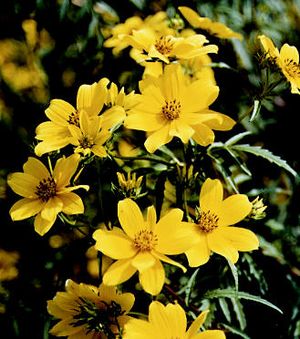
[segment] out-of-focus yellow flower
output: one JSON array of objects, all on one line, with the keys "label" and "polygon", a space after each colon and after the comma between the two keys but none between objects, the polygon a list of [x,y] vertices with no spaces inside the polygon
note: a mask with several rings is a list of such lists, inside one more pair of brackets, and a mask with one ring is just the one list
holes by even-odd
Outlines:
[{"label": "out-of-focus yellow flower", "polygon": [[179,263],[171,259],[167,255],[172,255],[183,253],[193,242],[190,225],[181,221],[184,213],[178,209],[173,209],[157,222],[156,212],[154,206],[148,208],[146,220],[145,220],[139,207],[132,199],[126,199],[118,202],[118,216],[122,229],[115,227],[110,231],[99,229],[94,232],[93,237],[96,241],[95,247],[104,254],[116,260],[108,269],[103,276],[103,282],[108,285],[116,285],[126,281],[138,271],[140,283],[145,291],[153,295],[157,295],[161,290],[165,281],[165,271],[161,261],[177,266],[185,271],[185,268]]},{"label": "out-of-focus yellow flower", "polygon": [[110,265],[112,264],[113,260],[110,258],[106,256],[101,253],[101,259],[97,257],[99,253],[94,246],[90,246],[92,247],[89,247],[85,254],[85,255],[87,259],[87,270],[90,275],[94,278],[99,278],[99,269],[101,265],[101,276],[104,276],[103,275]]},{"label": "out-of-focus yellow flower", "polygon": [[87,338],[91,339],[100,338],[118,338],[125,324],[130,318],[127,314],[133,306],[135,298],[133,294],[129,293],[119,293],[115,287],[109,287],[102,284],[98,287],[82,283],[78,284],[70,279],[66,282],[65,292],[57,292],[53,300],[48,300],[47,307],[49,313],[60,320],[55,326],[51,328],[50,333],[55,336],[65,336],[69,338]]},{"label": "out-of-focus yellow flower", "polygon": [[243,228],[230,226],[237,223],[247,217],[252,209],[252,205],[249,201],[246,195],[240,194],[235,194],[223,200],[223,188],[220,180],[216,179],[213,180],[208,178],[202,186],[199,198],[200,214],[194,226],[195,234],[194,236],[198,242],[185,252],[191,267],[195,267],[205,264],[209,259],[211,252],[217,253],[225,257],[233,263],[237,262],[239,255],[238,251],[249,251],[257,249],[259,245],[258,237],[251,231]]},{"label": "out-of-focus yellow flower", "polygon": [[208,31],[209,33],[218,37],[219,38],[236,38],[241,40],[243,39],[242,35],[233,31],[228,27],[224,24],[220,22],[215,22],[210,19],[206,17],[202,17],[196,12],[190,8],[183,6],[178,7],[178,8],[181,13],[184,17],[189,23],[192,27],[197,28]]},{"label": "out-of-focus yellow flower", "polygon": [[235,124],[234,120],[223,114],[210,110],[209,107],[215,100],[218,96],[219,90],[218,86],[213,85],[209,78],[208,81],[198,80],[191,83],[178,64],[170,64],[165,67],[163,75],[158,78],[148,77],[139,83],[142,94],[141,103],[131,110],[124,123],[125,127],[149,132],[145,145],[148,152],[153,153],[161,146],[170,142],[175,137],[180,138],[183,143],[187,143],[190,138],[192,138],[201,145],[206,146],[214,141],[214,134],[213,130],[230,130]]},{"label": "out-of-focus yellow flower", "polygon": [[168,338],[189,339],[225,339],[225,335],[223,331],[219,330],[206,330],[199,332],[200,327],[204,324],[206,318],[209,311],[203,311],[192,323],[187,330],[187,321],[184,309],[178,304],[172,304],[170,303],[165,306],[161,303],[153,300],[149,307],[148,321],[134,318],[130,319],[125,326],[125,329],[123,339],[164,339]]},{"label": "out-of-focus yellow flower", "polygon": [[0,249],[0,282],[2,281],[6,281],[15,279],[18,275],[18,270],[16,267],[16,265],[19,259],[19,254],[15,251],[11,252]]},{"label": "out-of-focus yellow flower", "polygon": [[297,48],[286,43],[281,47],[280,51],[275,47],[271,39],[263,35],[258,36],[258,37],[264,49],[267,54],[267,58],[271,58],[276,62],[286,79],[290,82],[291,88],[291,93],[296,94],[300,94],[300,73],[299,54]]},{"label": "out-of-focus yellow flower", "polygon": [[12,189],[16,193],[23,197],[12,206],[10,210],[10,215],[13,220],[22,220],[30,217],[35,216],[34,225],[35,230],[38,234],[43,235],[53,226],[57,216],[60,212],[70,215],[84,213],[84,208],[83,203],[80,197],[71,191],[81,188],[87,189],[89,187],[84,185],[70,186],[70,181],[75,173],[79,163],[80,157],[77,153],[66,158],[63,157],[57,160],[54,170],[50,172],[41,161],[30,156],[28,160],[23,166],[24,172],[20,172],[12,173],[8,178],[8,184]]}]

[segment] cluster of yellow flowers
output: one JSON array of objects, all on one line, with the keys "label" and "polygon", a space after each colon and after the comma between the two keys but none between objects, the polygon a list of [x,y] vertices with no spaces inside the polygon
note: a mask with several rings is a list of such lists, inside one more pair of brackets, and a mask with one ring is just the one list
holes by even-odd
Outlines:
[{"label": "cluster of yellow flowers", "polygon": [[[164,11],[144,19],[133,17],[114,27],[103,46],[113,48],[113,53],[117,55],[130,46],[130,56],[145,69],[139,84],[139,93],[132,92],[128,94],[105,77],[91,85],[85,84],[79,87],[75,106],[61,99],[53,99],[45,112],[48,120],[37,126],[35,153],[39,157],[71,150],[72,155],[58,157],[54,169],[49,161],[49,170],[37,157],[30,157],[23,167],[24,172],[12,173],[7,182],[14,192],[23,197],[11,207],[10,213],[12,220],[22,220],[34,216],[34,230],[41,235],[46,234],[54,224],[59,214],[76,215],[84,212],[83,200],[72,191],[82,188],[88,190],[88,186],[76,183],[81,172],[88,169],[89,160],[106,157],[114,158],[116,154],[112,140],[122,143],[122,132],[137,130],[145,132],[144,152],[149,156],[166,145],[172,147],[172,142],[204,146],[212,144],[215,139],[215,131],[230,131],[236,123],[232,118],[210,108],[219,94],[208,53],[218,53],[218,47],[210,43],[205,35],[196,33],[195,29],[205,30],[219,38],[243,38],[223,24],[200,16],[190,8],[178,7],[183,17],[170,20]],[[157,301],[150,303],[148,321],[130,317],[130,311],[134,303],[134,295],[130,293],[119,294],[115,286],[127,282],[137,271],[142,290],[156,297],[162,290],[167,278],[163,263],[173,265],[187,272],[182,263],[168,256],[184,254],[190,267],[197,267],[208,262],[212,253],[216,253],[224,257],[233,264],[238,261],[240,251],[251,251],[259,248],[258,238],[252,231],[235,225],[254,213],[253,205],[245,194],[224,195],[222,182],[217,178],[204,178],[197,207],[187,206],[193,216],[192,220],[179,208],[169,209],[158,219],[155,206],[148,207],[146,217],[135,200],[141,192],[142,178],[130,177],[126,180],[124,174],[118,173],[121,188],[127,192],[117,205],[118,224],[108,228],[99,228],[93,234],[95,249],[114,260],[104,273],[103,282],[99,287],[67,281],[66,292],[58,292],[53,300],[48,302],[48,312],[61,321],[52,328],[51,334],[73,338],[186,338],[226,338],[222,330],[198,331],[204,322],[208,311],[201,312],[187,330],[187,321],[184,309],[178,303],[165,305]],[[298,51],[293,47],[284,45],[279,53],[267,37],[259,36],[268,58],[273,58],[292,85],[292,93],[299,93],[300,77]],[[266,210],[261,201],[259,206],[261,214]],[[190,25],[186,28],[183,19]]]}]

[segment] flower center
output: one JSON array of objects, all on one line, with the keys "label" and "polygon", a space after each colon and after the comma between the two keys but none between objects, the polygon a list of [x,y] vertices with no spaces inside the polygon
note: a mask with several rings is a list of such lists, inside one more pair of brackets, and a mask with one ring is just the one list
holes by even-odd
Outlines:
[{"label": "flower center", "polygon": [[46,202],[51,198],[55,196],[56,196],[56,184],[54,179],[51,176],[46,179],[41,180],[36,188],[35,194],[39,197],[39,199],[43,201],[44,202]]},{"label": "flower center", "polygon": [[87,136],[82,136],[84,137],[80,140],[80,144],[81,148],[86,149],[92,148],[94,145],[94,143],[93,139]]},{"label": "flower center", "polygon": [[285,69],[289,76],[290,76],[294,78],[300,77],[300,65],[293,60],[291,59],[284,59]]},{"label": "flower center", "polygon": [[216,228],[218,227],[218,223],[219,217],[215,214],[209,210],[205,212],[201,212],[201,214],[197,224],[202,232],[206,233],[210,233],[211,232]]},{"label": "flower center", "polygon": [[172,37],[168,36],[161,36],[160,38],[156,40],[155,47],[157,50],[159,52],[164,55],[166,55],[170,53],[172,51],[173,47]]},{"label": "flower center", "polygon": [[166,120],[171,120],[171,121],[176,119],[179,118],[181,110],[181,103],[175,99],[174,100],[166,101],[165,100],[165,104],[162,108],[161,112],[163,116]]},{"label": "flower center", "polygon": [[142,230],[136,234],[133,241],[134,246],[140,251],[150,251],[156,246],[158,239],[157,235],[155,234],[150,230]]},{"label": "flower center", "polygon": [[97,305],[91,301],[85,298],[79,297],[78,301],[78,305],[77,314],[73,316],[74,321],[70,325],[77,326],[81,326],[86,328],[86,335],[92,331],[99,333],[103,333],[109,339],[116,338],[117,333],[114,333],[113,329],[119,329],[118,317],[124,313],[122,310],[121,306],[114,301],[108,303],[104,301],[100,301],[100,305]]},{"label": "flower center", "polygon": [[75,111],[73,112],[69,115],[68,120],[67,122],[72,125],[74,125],[78,127],[80,127],[79,120],[79,115],[78,111]]}]

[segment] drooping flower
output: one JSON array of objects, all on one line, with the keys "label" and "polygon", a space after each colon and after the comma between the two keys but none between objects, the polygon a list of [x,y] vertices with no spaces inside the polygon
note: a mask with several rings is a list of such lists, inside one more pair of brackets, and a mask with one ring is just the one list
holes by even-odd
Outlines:
[{"label": "drooping flower", "polygon": [[107,130],[102,128],[102,116],[89,117],[85,111],[81,111],[79,114],[79,126],[73,125],[69,126],[69,129],[71,136],[69,143],[76,147],[75,148],[74,152],[82,154],[85,156],[88,155],[93,154],[99,157],[105,157],[107,154],[105,149],[104,144],[112,134]]},{"label": "drooping flower", "polygon": [[274,59],[276,63],[285,77],[290,83],[291,87],[291,93],[296,94],[300,94],[300,73],[299,54],[297,48],[286,43],[281,47],[280,51],[275,47],[271,39],[261,34],[258,38],[260,41],[264,49],[267,54],[267,57]]},{"label": "drooping flower", "polygon": [[202,17],[196,12],[190,8],[185,6],[181,6],[177,8],[179,9],[179,10],[183,16],[189,23],[192,27],[197,28],[204,30],[206,30],[211,34],[216,36],[219,38],[236,38],[242,40],[243,38],[241,34],[235,32],[228,27],[224,24],[220,22],[215,22],[210,19],[206,17]]},{"label": "drooping flower", "polygon": [[217,253],[225,257],[233,263],[237,262],[239,255],[238,251],[249,251],[257,249],[259,245],[258,237],[251,231],[244,228],[232,226],[244,219],[251,212],[252,205],[249,201],[247,196],[242,194],[235,194],[230,196],[223,200],[223,188],[220,180],[207,178],[201,189],[199,200],[200,210],[200,215],[194,225],[195,235],[194,235],[198,242],[189,249],[185,253],[192,268],[206,263],[209,259],[211,252]]},{"label": "drooping flower", "polygon": [[140,82],[140,89],[142,94],[141,103],[131,110],[124,123],[125,127],[132,129],[142,130],[149,133],[145,145],[148,152],[152,153],[161,146],[168,143],[175,137],[180,138],[183,143],[187,143],[191,137],[199,144],[203,146],[207,146],[214,141],[214,134],[213,130],[230,130],[235,124],[234,120],[225,115],[209,109],[209,105],[213,103],[217,97],[219,92],[219,87],[214,85],[209,77],[207,81],[203,79],[192,82],[184,74],[179,64],[171,64],[166,66],[163,74],[159,78],[149,77]]},{"label": "drooping flower", "polygon": [[81,338],[100,339],[118,338],[124,325],[130,318],[127,314],[132,307],[135,299],[133,294],[129,293],[118,293],[115,287],[110,287],[102,284],[98,287],[82,283],[78,284],[69,279],[66,282],[65,292],[57,292],[53,300],[49,300],[47,304],[48,313],[61,320],[50,330],[50,334],[57,336],[66,336],[70,339]]},{"label": "drooping flower", "polygon": [[133,200],[127,198],[118,203],[118,216],[122,229],[115,227],[110,231],[99,229],[94,232],[93,237],[96,241],[95,247],[104,254],[116,260],[107,270],[103,277],[103,282],[107,285],[116,285],[128,280],[135,272],[139,271],[139,279],[142,286],[145,291],[153,295],[157,295],[162,289],[165,279],[165,272],[161,261],[180,267],[185,271],[185,268],[179,263],[166,256],[180,254],[190,247],[194,239],[191,237],[192,229],[189,224],[182,222],[183,212],[179,209],[173,209],[157,222],[157,218],[154,206],[148,208],[146,221],[144,219],[141,210]]},{"label": "drooping flower", "polygon": [[57,160],[54,170],[49,172],[45,165],[39,160],[30,156],[28,160],[23,166],[24,172],[18,172],[10,174],[8,178],[8,184],[14,192],[23,197],[22,199],[18,201],[11,207],[10,212],[12,220],[22,220],[30,217],[35,216],[34,225],[35,230],[38,234],[43,235],[52,227],[57,217],[58,213],[62,212],[68,215],[79,214],[84,212],[84,207],[81,198],[76,194],[71,192],[79,188],[89,188],[84,185],[71,186],[70,180],[75,173],[79,163],[80,157],[77,153],[66,158],[63,157]]},{"label": "drooping flower", "polygon": [[209,53],[218,53],[218,46],[210,44],[205,46],[208,41],[204,35],[199,34],[195,34],[185,37],[177,37],[173,35],[164,35],[149,28],[146,28],[138,30],[134,30],[131,35],[126,35],[122,36],[122,40],[126,42],[141,53],[135,57],[137,62],[159,60],[167,64],[173,60],[190,59],[200,55],[205,55]]},{"label": "drooping flower", "polygon": [[148,321],[139,319],[131,318],[126,324],[123,339],[164,339],[168,338],[185,339],[225,339],[225,335],[223,331],[219,330],[206,330],[199,332],[200,328],[203,324],[209,311],[203,311],[192,323],[187,330],[187,321],[184,309],[178,304],[172,304],[170,303],[165,306],[157,301],[153,301],[149,307],[149,312]]},{"label": "drooping flower", "polygon": [[64,100],[56,99],[51,100],[50,105],[45,111],[46,116],[49,118],[49,121],[44,122],[37,126],[36,131],[36,138],[40,141],[35,148],[35,153],[40,156],[46,153],[60,149],[71,143],[72,137],[69,127],[71,126],[75,126],[79,127],[80,113],[82,111],[90,117],[95,117],[99,114],[105,103],[107,95],[107,86],[110,80],[103,78],[97,83],[90,85],[85,84],[80,86],[78,90],[76,108]]}]

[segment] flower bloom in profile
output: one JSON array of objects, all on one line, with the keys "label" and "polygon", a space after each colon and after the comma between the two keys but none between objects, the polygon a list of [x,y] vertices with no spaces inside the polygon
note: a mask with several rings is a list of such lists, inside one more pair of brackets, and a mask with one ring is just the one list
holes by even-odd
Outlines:
[{"label": "flower bloom in profile", "polygon": [[148,208],[146,220],[145,221],[139,206],[132,200],[128,198],[118,202],[118,216],[122,229],[115,227],[110,231],[99,229],[94,232],[93,237],[96,241],[95,247],[104,254],[116,260],[107,270],[103,277],[103,282],[107,285],[116,285],[128,280],[135,272],[139,271],[139,279],[142,286],[145,291],[153,295],[157,295],[162,289],[165,279],[165,272],[161,261],[178,266],[185,271],[185,268],[179,263],[170,259],[167,255],[174,255],[182,253],[190,247],[193,240],[191,236],[193,231],[189,224],[181,221],[184,213],[179,209],[173,209],[157,222],[156,212],[154,206]]},{"label": "flower bloom in profile", "polygon": [[74,154],[66,158],[64,157],[57,160],[54,170],[49,172],[45,165],[39,160],[30,156],[28,160],[23,166],[24,172],[18,172],[10,174],[8,178],[8,184],[14,192],[23,197],[12,206],[10,210],[10,215],[13,220],[22,220],[30,217],[35,216],[34,225],[35,230],[38,234],[43,235],[52,227],[57,217],[60,212],[70,215],[84,213],[84,208],[83,203],[80,197],[71,191],[81,188],[87,189],[89,187],[84,185],[70,186],[70,181],[77,169],[80,158],[79,154]]},{"label": "flower bloom in profile", "polygon": [[40,141],[35,148],[35,153],[39,156],[49,152],[61,149],[71,143],[72,137],[69,127],[74,126],[80,127],[80,112],[83,112],[92,118],[98,115],[102,109],[107,97],[107,86],[110,80],[103,78],[98,82],[91,85],[84,84],[79,87],[76,102],[77,100],[76,108],[64,100],[56,99],[51,100],[50,105],[45,111],[45,113],[49,120],[38,125],[36,129],[36,138]]},{"label": "flower bloom in profile", "polygon": [[181,6],[177,8],[179,9],[179,10],[183,16],[189,23],[192,27],[197,29],[198,28],[203,30],[207,30],[210,34],[217,36],[219,38],[225,38],[223,39],[232,38],[236,38],[242,40],[243,38],[241,34],[235,32],[228,27],[224,24],[220,22],[214,22],[210,19],[206,17],[202,17],[196,12],[190,8],[185,6]]},{"label": "flower bloom in profile", "polygon": [[258,36],[258,37],[266,53],[267,58],[273,59],[279,67],[281,71],[286,78],[290,82],[291,88],[291,93],[296,94],[300,94],[299,87],[300,89],[300,73],[299,54],[297,48],[286,43],[281,47],[280,51],[275,47],[271,39],[263,35]]},{"label": "flower bloom in profile", "polygon": [[149,307],[149,314],[148,321],[144,320],[131,318],[126,324],[123,339],[164,339],[168,338],[185,339],[226,339],[224,332],[220,330],[206,330],[199,332],[199,330],[205,321],[208,311],[203,311],[192,323],[187,330],[187,321],[184,309],[178,304],[174,304],[170,303],[165,306],[157,301],[153,301]]},{"label": "flower bloom in profile", "polygon": [[135,298],[133,294],[129,293],[118,293],[115,287],[106,286],[102,284],[98,287],[82,283],[78,284],[69,279],[66,282],[65,292],[57,292],[55,297],[47,302],[48,313],[61,320],[57,324],[52,327],[49,333],[55,336],[66,336],[71,339],[80,338],[100,339],[118,338],[124,325],[130,318],[127,314],[133,306]]},{"label": "flower bloom in profile", "polygon": [[19,253],[15,251],[11,252],[0,249],[0,282],[2,281],[6,281],[15,279],[18,275],[18,270],[16,267],[16,265],[19,259]]},{"label": "flower bloom in profile", "polygon": [[249,251],[257,249],[259,245],[258,237],[251,231],[243,228],[231,226],[247,217],[252,209],[252,205],[247,196],[242,194],[235,194],[230,196],[223,200],[223,188],[220,180],[207,178],[201,189],[199,200],[200,208],[200,216],[194,225],[195,233],[194,237],[197,238],[197,243],[192,246],[189,250],[185,252],[191,267],[195,267],[206,263],[209,259],[211,252],[217,253],[225,257],[233,263],[237,262],[239,256],[238,251]]},{"label": "flower bloom in profile", "polygon": [[140,82],[140,89],[142,93],[141,103],[131,110],[124,122],[125,128],[141,130],[148,132],[148,136],[144,146],[148,152],[153,153],[161,146],[168,143],[175,137],[180,138],[183,143],[187,143],[191,137],[200,145],[205,146],[211,144],[214,140],[214,134],[213,130],[229,130],[234,126],[235,121],[229,117],[218,112],[209,109],[209,105],[213,103],[217,97],[219,92],[219,87],[213,84],[209,75],[207,82],[202,79],[191,82],[183,72],[179,64],[171,64],[166,66],[163,74],[159,78],[149,77]]}]

